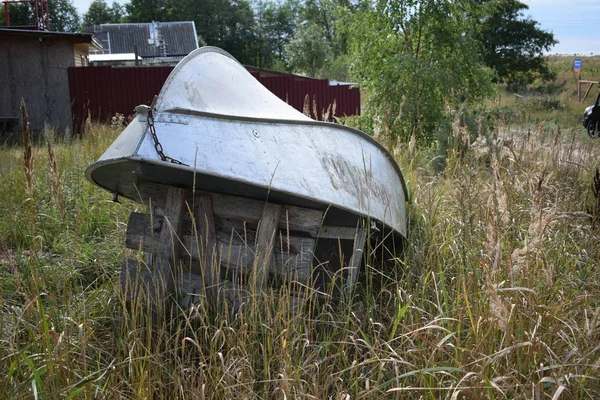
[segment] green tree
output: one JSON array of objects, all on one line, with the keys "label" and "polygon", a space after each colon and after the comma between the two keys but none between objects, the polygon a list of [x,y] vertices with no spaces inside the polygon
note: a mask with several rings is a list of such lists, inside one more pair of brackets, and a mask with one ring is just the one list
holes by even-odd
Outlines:
[{"label": "green tree", "polygon": [[334,57],[347,53],[347,34],[345,31],[338,29],[338,22],[340,18],[340,8],[350,11],[354,10],[355,6],[348,0],[306,0],[304,7],[301,13],[301,20],[319,25],[323,30],[325,39],[326,39]]},{"label": "green tree", "polygon": [[125,7],[118,3],[117,1],[113,1],[110,11],[112,15],[112,23],[120,23],[124,21],[126,17]]},{"label": "green tree", "polygon": [[222,48],[229,52],[242,63],[252,63],[253,58],[255,35],[255,27],[254,14],[248,1],[244,0],[179,0],[177,4],[166,10],[168,17],[177,20],[193,20],[201,42]]},{"label": "green tree", "polygon": [[71,0],[48,0],[48,4],[50,16],[49,17],[51,30],[69,32],[76,32],[80,30],[80,23],[81,21],[78,13]]},{"label": "green tree", "polygon": [[315,77],[320,69],[325,65],[330,58],[331,52],[331,48],[328,41],[325,39],[326,33],[322,27],[315,23],[307,23],[300,26],[294,37],[285,47],[287,64],[294,71],[306,73],[310,76]]},{"label": "green tree", "polygon": [[331,51],[330,55],[323,66],[320,70],[319,75],[332,79],[345,81],[349,79],[349,74],[348,67],[349,63],[348,50],[348,31],[346,27],[349,18],[359,9],[368,4],[367,2],[346,0],[306,0],[300,14],[300,20],[306,23],[311,23],[319,25],[323,30],[325,38]]},{"label": "green tree", "polygon": [[109,23],[118,23],[121,21],[123,12],[122,6],[115,2],[113,2],[113,6],[110,8],[104,0],[94,0],[90,5],[88,12],[84,14],[83,21],[84,26],[99,25]]},{"label": "green tree", "polygon": [[[31,26],[35,25],[34,14],[31,8],[28,4],[23,4],[15,3],[9,5],[10,20],[11,26]],[[6,18],[5,14],[4,3],[0,8],[0,25],[5,27],[6,23]]]},{"label": "green tree", "polygon": [[481,46],[471,33],[466,16],[472,11],[469,5],[450,0],[378,0],[372,7],[368,7],[354,14],[352,21],[348,26],[352,76],[369,96],[364,115],[374,132],[380,132],[391,141],[399,140],[408,141],[413,134],[418,140],[427,142],[433,140],[436,129],[450,118],[450,114],[461,106],[479,102],[492,92],[491,71],[483,65],[480,55]]},{"label": "green tree", "polygon": [[289,1],[281,3],[276,3],[272,1],[260,1],[254,3],[255,25],[255,58],[254,65],[266,68],[272,68],[276,65],[282,66],[284,59],[285,46],[295,34],[298,15],[298,4],[293,1]]},{"label": "green tree", "polygon": [[[167,21],[172,21],[171,16],[172,12],[169,4],[167,0],[129,0],[131,1],[124,6],[128,15],[126,19],[128,22],[139,23],[158,21],[164,22]],[[180,0],[176,3],[180,3],[183,7],[185,0]]]},{"label": "green tree", "polygon": [[[79,31],[80,25],[80,18],[71,0],[48,0],[50,30],[62,32],[75,32]],[[35,25],[35,12],[31,4],[10,4],[10,16],[11,26],[31,26]],[[2,16],[2,23],[5,25],[4,6],[0,12]]]},{"label": "green tree", "polygon": [[481,27],[479,38],[483,45],[484,51],[484,59],[487,65],[494,69],[498,80],[510,83],[530,83],[537,77],[547,78],[551,76],[542,51],[549,51],[552,46],[557,43],[552,33],[542,30],[536,21],[524,16],[523,10],[528,10],[528,6],[517,0],[484,0],[483,5],[483,15],[480,19]]}]

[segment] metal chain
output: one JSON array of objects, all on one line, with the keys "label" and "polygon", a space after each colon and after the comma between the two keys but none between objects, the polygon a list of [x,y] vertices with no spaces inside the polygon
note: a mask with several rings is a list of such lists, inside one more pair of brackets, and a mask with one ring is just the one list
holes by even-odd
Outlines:
[{"label": "metal chain", "polygon": [[147,119],[149,130],[154,142],[154,146],[156,150],[162,161],[166,161],[174,164],[187,166],[188,165],[178,160],[171,157],[165,155],[162,144],[159,141],[156,132],[154,124],[154,119],[153,115],[152,108],[150,108],[147,115]]}]

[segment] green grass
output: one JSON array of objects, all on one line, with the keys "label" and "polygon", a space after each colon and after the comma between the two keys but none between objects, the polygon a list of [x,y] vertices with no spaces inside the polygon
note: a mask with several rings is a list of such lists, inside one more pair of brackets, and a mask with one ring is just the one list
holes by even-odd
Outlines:
[{"label": "green grass", "polygon": [[[128,312],[119,291],[118,271],[125,256],[124,237],[128,214],[141,207],[133,202],[113,203],[109,194],[87,182],[82,174],[119,133],[110,127],[97,126],[81,140],[55,144],[61,203],[51,187],[46,146],[34,147],[34,196],[28,196],[21,147],[0,147],[0,285],[0,398],[150,398],[222,399],[303,398],[362,399],[395,398],[583,399],[600,397],[600,249],[599,202],[592,192],[592,181],[600,156],[600,141],[587,138],[582,126],[567,124],[569,111],[539,110],[540,120],[522,115],[496,122],[493,137],[479,140],[465,152],[449,151],[443,172],[436,172],[432,149],[413,149],[403,144],[393,149],[410,189],[410,239],[403,258],[398,259],[390,280],[382,288],[361,290],[352,302],[305,307],[293,312],[277,292],[251,299],[242,312],[197,310],[194,318],[181,318],[169,325],[150,326],[142,311]],[[368,265],[368,273],[377,273],[382,266]]]},{"label": "green grass", "polygon": [[[584,83],[581,88],[581,103],[578,99],[577,90],[579,76],[583,80],[600,81],[600,56],[577,57],[561,56],[551,56],[547,57],[549,69],[556,75],[554,80],[546,82],[542,81],[537,81],[527,87],[501,86],[497,96],[490,106],[506,116],[514,122],[530,121],[552,126],[556,128],[557,124],[564,127],[581,125],[583,112],[586,107],[593,104],[600,91],[600,85],[596,84],[593,85],[586,100],[582,99],[590,84]],[[581,74],[573,73],[573,62],[574,58],[582,59],[583,68]]]}]

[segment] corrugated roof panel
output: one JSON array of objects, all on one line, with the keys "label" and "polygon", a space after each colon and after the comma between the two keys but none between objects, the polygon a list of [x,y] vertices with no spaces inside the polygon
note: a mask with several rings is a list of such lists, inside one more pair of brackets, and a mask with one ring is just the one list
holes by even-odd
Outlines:
[{"label": "corrugated roof panel", "polygon": [[127,53],[133,53],[137,44],[139,56],[161,56],[161,52],[158,37],[159,35],[164,42],[167,56],[186,55],[197,48],[197,37],[192,21],[170,22],[118,24],[104,24],[90,28],[98,38],[106,38],[107,44],[103,43],[105,49],[110,48],[110,54]]}]

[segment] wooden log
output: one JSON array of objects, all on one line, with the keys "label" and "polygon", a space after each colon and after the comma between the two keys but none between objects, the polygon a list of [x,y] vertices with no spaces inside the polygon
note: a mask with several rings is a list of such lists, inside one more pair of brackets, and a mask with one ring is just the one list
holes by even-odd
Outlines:
[{"label": "wooden log", "polygon": [[163,217],[163,226],[160,233],[157,245],[156,258],[152,270],[153,278],[156,288],[156,301],[162,301],[169,298],[175,294],[175,271],[178,265],[180,247],[178,243],[180,239],[182,222],[186,208],[185,205],[185,200],[187,193],[186,189],[170,187],[167,194]]},{"label": "wooden log", "polygon": [[367,236],[367,232],[366,228],[357,228],[356,230],[353,247],[353,252],[350,261],[348,265],[348,272],[346,281],[345,290],[346,294],[350,297],[355,286],[358,274],[359,269],[363,259],[366,240]]},{"label": "wooden log", "polygon": [[157,239],[160,235],[162,228],[163,218],[159,216],[155,216],[152,219],[148,214],[144,214],[132,212],[129,217],[126,232],[125,244],[126,248],[149,252],[153,252],[156,248]]},{"label": "wooden log", "polygon": [[[123,261],[123,266],[121,270],[120,281],[122,292],[126,297],[127,302],[136,304],[140,302],[142,306],[151,306],[150,295],[153,285],[151,269],[143,263],[139,263],[135,260],[128,259]],[[251,300],[253,292],[249,286],[242,284],[222,281],[213,286],[214,297],[227,301],[233,309],[239,309],[242,304],[246,304]],[[198,305],[207,294],[202,291],[204,280],[200,274],[187,274],[186,279],[180,281],[177,291],[180,295],[178,299],[181,307],[188,310],[192,305]],[[287,292],[286,299],[281,299],[278,304],[288,307],[292,311],[308,301],[310,296],[315,296],[315,293],[307,292],[302,293],[296,292]]]},{"label": "wooden log", "polygon": [[[256,225],[261,218],[263,210],[265,206],[265,201],[258,200],[235,196],[215,193],[208,193],[212,197],[213,210],[215,218],[230,219],[241,221],[245,221],[249,224]],[[277,225],[282,229],[287,229],[291,231],[299,231],[309,233],[314,237],[318,234],[322,223],[324,211],[293,206],[283,205]],[[170,186],[147,182],[141,182],[137,186],[141,201],[146,203],[152,198],[152,205],[161,207],[165,205],[166,194]],[[197,191],[195,195],[194,204],[198,202],[198,196],[202,196],[208,194],[204,192]],[[192,204],[191,193],[188,202]]]},{"label": "wooden log", "polygon": [[[273,276],[279,276],[285,279],[293,279],[306,283],[310,280],[312,271],[311,267],[316,240],[310,237],[290,236],[281,230],[274,245],[274,262],[270,266],[268,273]],[[218,251],[218,256],[214,257],[222,268],[238,271],[245,274],[250,274],[254,264],[255,253],[256,231],[249,229],[244,229],[243,223],[235,224],[236,228],[227,228],[219,227],[216,231],[216,243]],[[126,248],[148,252],[155,251],[163,223],[162,217],[156,215],[152,220],[148,214],[132,213],[129,219],[126,236]],[[180,238],[183,245],[180,252],[182,258],[189,257],[193,260],[200,260],[201,256],[198,246],[198,239],[193,235],[185,234]],[[202,268],[199,263],[194,265],[198,270]]]},{"label": "wooden log", "polygon": [[587,98],[594,84],[598,82],[592,81],[583,81],[585,82],[589,82],[589,87],[587,89],[583,98],[580,102],[584,102]]},{"label": "wooden log", "polygon": [[197,197],[198,202],[195,208],[195,221],[197,229],[197,233],[194,237],[199,240],[196,244],[196,248],[198,252],[198,258],[201,264],[202,277],[203,283],[203,292],[207,293],[207,297],[211,300],[212,289],[219,277],[217,259],[218,259],[217,240],[215,229],[212,200],[209,195],[201,195]]},{"label": "wooden log", "polygon": [[271,265],[274,252],[275,239],[278,229],[278,223],[281,213],[281,205],[267,203],[264,208],[259,225],[257,237],[255,260],[256,288],[260,290],[266,286],[267,271],[271,269]]},{"label": "wooden log", "polygon": [[120,274],[121,291],[128,303],[140,303],[145,306],[150,306],[154,300],[154,286],[152,280],[152,273],[151,268],[134,260],[126,259],[123,262]]},{"label": "wooden log", "polygon": [[349,227],[327,226],[322,226],[318,234],[318,238],[331,239],[354,240],[356,236],[357,228]]}]

